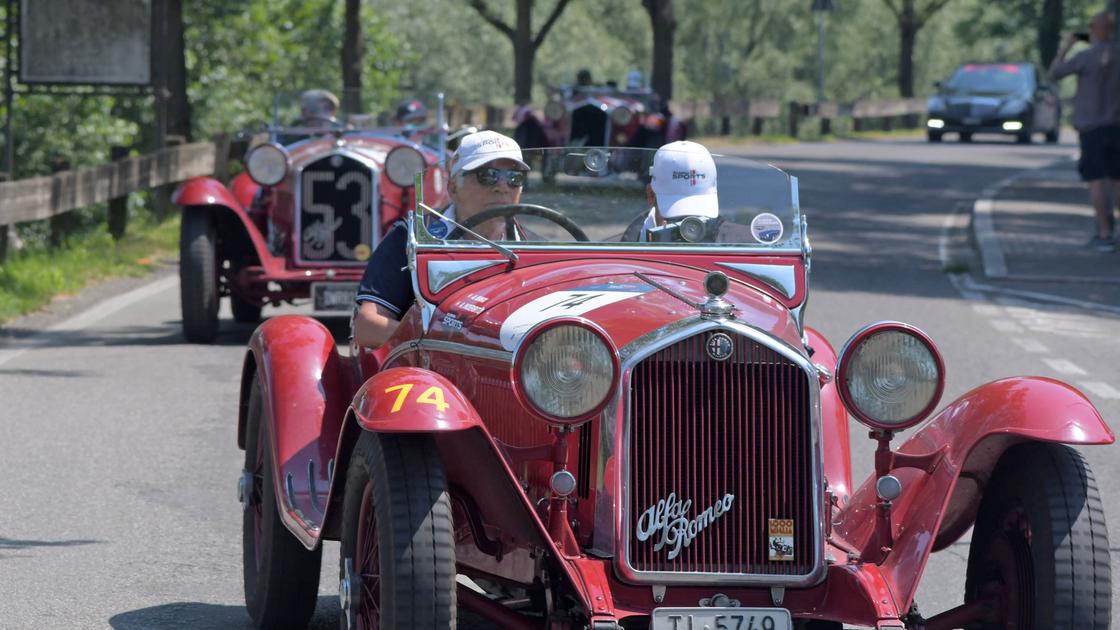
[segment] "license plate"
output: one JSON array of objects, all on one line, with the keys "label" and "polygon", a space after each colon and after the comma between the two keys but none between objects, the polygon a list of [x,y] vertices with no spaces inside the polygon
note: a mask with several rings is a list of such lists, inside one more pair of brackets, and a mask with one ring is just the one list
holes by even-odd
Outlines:
[{"label": "license plate", "polygon": [[313,283],[311,287],[314,309],[318,311],[350,311],[354,306],[358,283],[338,283]]},{"label": "license plate", "polygon": [[966,125],[979,125],[981,121],[979,118],[965,118],[962,122]]},{"label": "license plate", "polygon": [[651,630],[792,630],[792,621],[788,610],[780,608],[724,608],[706,607],[704,608],[658,608],[653,611]]}]

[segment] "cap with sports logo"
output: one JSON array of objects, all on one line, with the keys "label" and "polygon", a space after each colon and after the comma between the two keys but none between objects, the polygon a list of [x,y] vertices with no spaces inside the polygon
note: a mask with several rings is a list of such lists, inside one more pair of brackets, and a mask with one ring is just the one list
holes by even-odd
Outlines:
[{"label": "cap with sports logo", "polygon": [[486,130],[468,135],[463,138],[451,161],[451,176],[455,175],[462,171],[472,171],[496,160],[503,159],[508,159],[513,161],[523,168],[529,170],[529,166],[524,160],[520,146],[511,138],[493,131]]},{"label": "cap with sports logo", "polygon": [[656,152],[650,172],[652,189],[656,197],[660,216],[669,219],[690,216],[716,217],[719,213],[716,167],[710,152],[702,145],[688,141],[678,141],[664,145]]}]

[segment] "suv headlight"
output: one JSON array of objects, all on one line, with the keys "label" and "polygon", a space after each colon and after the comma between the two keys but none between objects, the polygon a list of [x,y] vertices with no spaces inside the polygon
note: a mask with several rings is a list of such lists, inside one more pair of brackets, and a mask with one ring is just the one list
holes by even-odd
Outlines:
[{"label": "suv headlight", "polygon": [[867,327],[853,335],[841,351],[836,372],[840,395],[846,407],[859,420],[872,428],[891,431],[904,429],[921,421],[931,412],[939,400],[944,386],[944,366],[940,356],[929,337],[919,329],[899,322],[881,322]]},{"label": "suv headlight", "polygon": [[548,320],[528,332],[516,352],[513,366],[515,389],[529,408],[551,422],[568,425],[587,420],[603,410],[615,388],[618,375],[617,353],[602,331],[584,319]]},{"label": "suv headlight", "polygon": [[401,145],[389,151],[385,161],[385,173],[392,183],[402,188],[414,185],[416,174],[424,170],[426,163],[422,154],[413,147]]},{"label": "suv headlight", "polygon": [[260,185],[271,186],[281,183],[288,171],[288,154],[281,146],[271,143],[259,145],[250,151],[246,158],[246,168],[251,178]]}]

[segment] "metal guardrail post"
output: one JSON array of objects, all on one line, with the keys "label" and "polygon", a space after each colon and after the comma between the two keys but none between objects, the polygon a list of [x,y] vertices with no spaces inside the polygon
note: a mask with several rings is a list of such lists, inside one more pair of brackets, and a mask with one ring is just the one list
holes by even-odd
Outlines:
[{"label": "metal guardrail post", "polygon": [[[10,230],[12,226],[5,224],[0,224],[0,264],[3,264],[7,260],[8,254],[8,250],[10,239]],[[10,174],[6,172],[0,172],[0,183],[10,180]]]},{"label": "metal guardrail post", "polygon": [[800,118],[801,105],[795,101],[791,101],[788,106],[789,118],[789,130],[790,136],[794,138],[798,137]]}]

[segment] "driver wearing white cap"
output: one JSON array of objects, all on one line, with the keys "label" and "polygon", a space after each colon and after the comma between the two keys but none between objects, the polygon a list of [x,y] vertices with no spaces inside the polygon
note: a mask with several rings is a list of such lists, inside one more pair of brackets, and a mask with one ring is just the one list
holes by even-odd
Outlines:
[{"label": "driver wearing white cap", "polygon": [[718,226],[719,205],[717,191],[717,177],[715,163],[709,151],[703,145],[688,141],[677,141],[662,146],[655,154],[650,172],[651,180],[646,189],[647,198],[652,207],[647,214],[639,217],[627,228],[621,240],[625,242],[646,241],[681,241],[679,223],[687,217],[699,218],[697,224],[705,228],[705,240],[714,240],[714,231]]},{"label": "driver wearing white cap", "polygon": [[[519,146],[513,139],[493,131],[482,131],[464,137],[450,161],[448,192],[452,205],[441,213],[459,224],[489,207],[518,203],[529,169]],[[393,226],[371,255],[357,293],[357,307],[352,323],[354,341],[360,346],[377,347],[385,343],[398,326],[400,319],[415,300],[407,265],[406,245],[408,238],[406,224],[402,221]],[[471,228],[485,238],[502,239],[505,223],[500,217]],[[447,237],[452,228],[441,220],[428,225],[428,231],[435,237]]]}]

